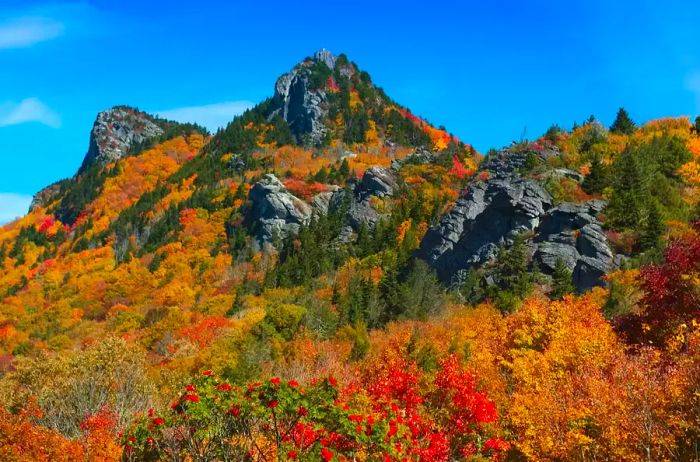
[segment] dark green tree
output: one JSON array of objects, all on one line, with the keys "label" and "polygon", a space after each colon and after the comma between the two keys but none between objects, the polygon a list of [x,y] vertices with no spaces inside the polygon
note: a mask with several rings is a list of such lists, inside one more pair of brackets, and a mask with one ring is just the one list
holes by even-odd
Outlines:
[{"label": "dark green tree", "polygon": [[523,235],[516,235],[510,247],[504,246],[499,250],[494,266],[490,272],[495,282],[487,290],[487,296],[495,301],[498,308],[505,312],[513,312],[522,299],[531,292],[535,276],[528,270],[528,250]]},{"label": "dark green tree", "polygon": [[609,185],[609,177],[608,170],[601,160],[599,156],[595,156],[591,162],[590,172],[585,178],[582,184],[582,187],[587,194],[601,194],[605,188]]},{"label": "dark green tree", "polygon": [[558,300],[562,299],[564,295],[574,292],[574,287],[572,281],[572,272],[561,257],[558,257],[555,263],[555,267],[552,276],[552,290],[549,295],[551,299]]},{"label": "dark green tree", "polygon": [[339,175],[340,175],[342,180],[343,180],[347,179],[350,174],[350,168],[347,159],[343,159],[343,160],[338,171]]},{"label": "dark green tree", "polygon": [[652,201],[649,207],[646,222],[641,233],[639,242],[642,250],[647,250],[652,249],[657,246],[665,229],[661,214],[659,205],[654,201]]},{"label": "dark green tree", "polygon": [[700,134],[700,115],[696,117],[695,122],[695,128],[696,132]]},{"label": "dark green tree", "polygon": [[370,348],[370,341],[366,324],[363,322],[357,322],[354,328],[353,342],[350,354],[350,358],[353,360],[360,360],[366,355]]},{"label": "dark green tree", "polygon": [[617,114],[616,118],[614,122],[610,127],[610,131],[614,133],[631,135],[636,129],[636,124],[632,120],[627,112],[624,108],[620,107]]},{"label": "dark green tree", "polygon": [[619,157],[614,164],[613,193],[606,211],[610,224],[616,228],[626,228],[636,226],[644,220],[645,212],[650,196],[648,185],[649,175],[643,168],[636,153],[631,149],[626,149]]}]

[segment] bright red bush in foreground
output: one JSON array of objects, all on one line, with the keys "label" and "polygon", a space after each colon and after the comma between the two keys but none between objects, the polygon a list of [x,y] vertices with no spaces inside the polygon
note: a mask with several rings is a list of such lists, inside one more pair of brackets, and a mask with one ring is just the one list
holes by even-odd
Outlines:
[{"label": "bright red bush in foreground", "polygon": [[127,459],[169,460],[180,457],[190,457],[196,460],[216,459],[261,461],[266,460],[344,461],[357,460],[397,461],[414,460],[439,462],[479,455],[497,460],[510,446],[500,438],[490,437],[491,425],[498,421],[495,406],[485,393],[476,390],[474,376],[463,369],[455,356],[451,356],[442,362],[439,370],[428,387],[418,388],[424,378],[414,364],[391,364],[376,373],[366,387],[351,386],[341,390],[333,376],[315,380],[306,387],[275,377],[265,383],[253,383],[242,389],[221,381],[209,371],[187,387],[167,415],[156,415],[152,410],[122,439]]}]

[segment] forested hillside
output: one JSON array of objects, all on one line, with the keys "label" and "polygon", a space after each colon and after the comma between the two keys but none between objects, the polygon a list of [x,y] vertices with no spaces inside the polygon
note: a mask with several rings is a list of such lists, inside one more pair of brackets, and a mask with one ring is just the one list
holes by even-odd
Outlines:
[{"label": "forested hillside", "polygon": [[198,125],[171,122],[122,105],[97,115],[87,153],[76,175],[41,190],[27,215],[0,228],[0,424],[0,460],[342,461],[565,460],[699,460],[700,444],[700,118],[676,117],[636,124],[623,108],[609,129],[592,117],[569,128],[554,126],[536,140],[523,139],[483,154],[389,98],[355,62],[322,49],[276,80],[273,95],[213,134]]}]

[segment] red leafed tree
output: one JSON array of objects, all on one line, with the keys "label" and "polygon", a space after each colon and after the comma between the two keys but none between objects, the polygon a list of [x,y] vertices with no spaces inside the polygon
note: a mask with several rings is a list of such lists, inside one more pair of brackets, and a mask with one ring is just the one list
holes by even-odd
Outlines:
[{"label": "red leafed tree", "polygon": [[695,232],[676,239],[669,243],[664,252],[664,257],[662,263],[649,265],[641,268],[640,273],[645,294],[642,300],[643,309],[641,313],[623,318],[620,322],[622,328],[634,340],[662,340],[678,325],[692,321],[700,316],[700,288],[698,282],[700,278],[700,238],[697,233],[700,232],[700,223],[695,222]]},{"label": "red leafed tree", "polygon": [[462,179],[468,175],[469,173],[465,166],[459,159],[456,155],[453,158],[453,165],[450,171],[450,174],[460,179]]}]

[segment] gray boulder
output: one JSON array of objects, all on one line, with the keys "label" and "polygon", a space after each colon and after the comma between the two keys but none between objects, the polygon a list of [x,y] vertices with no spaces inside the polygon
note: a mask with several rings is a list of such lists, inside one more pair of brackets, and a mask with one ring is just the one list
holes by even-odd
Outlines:
[{"label": "gray boulder", "polygon": [[374,166],[367,169],[364,174],[361,181],[355,191],[358,201],[367,201],[373,196],[381,198],[392,196],[398,185],[398,181],[395,173],[391,170],[381,167]]},{"label": "gray boulder", "polygon": [[249,193],[249,198],[252,202],[249,220],[257,240],[260,245],[270,244],[285,237],[290,233],[294,234],[298,232],[301,225],[308,223],[313,213],[312,207],[286,190],[284,186],[274,174],[267,174],[252,187]]}]

